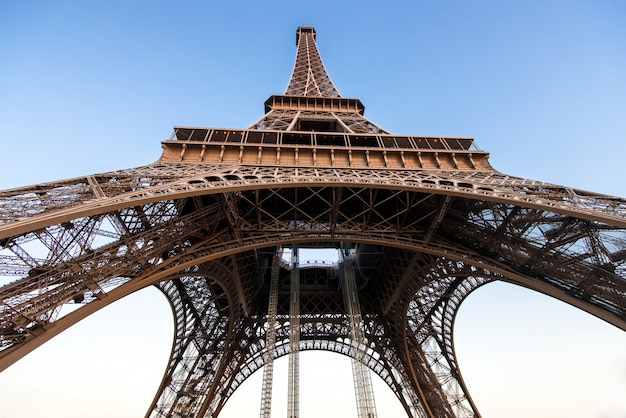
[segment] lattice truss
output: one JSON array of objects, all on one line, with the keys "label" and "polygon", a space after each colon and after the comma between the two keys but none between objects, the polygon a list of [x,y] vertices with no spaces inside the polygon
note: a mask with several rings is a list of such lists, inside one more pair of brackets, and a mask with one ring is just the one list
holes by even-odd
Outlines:
[{"label": "lattice truss", "polygon": [[[626,200],[510,176],[492,170],[372,169],[329,167],[258,166],[161,161],[150,165],[0,192],[0,366],[1,370],[91,313],[141,288],[155,284],[169,299],[175,319],[174,345],[165,375],[147,415],[152,417],[217,416],[237,387],[266,362],[269,288],[273,261],[278,247],[347,246],[354,251],[356,279],[363,323],[362,362],[389,385],[410,417],[480,416],[460,373],[451,334],[459,305],[473,290],[492,280],[505,280],[542,292],[580,308],[626,330]],[[299,350],[327,350],[351,356],[355,349],[335,267],[312,266],[301,270]],[[311,28],[298,32],[298,53],[287,95],[340,97],[321,63]],[[299,120],[335,120],[343,132],[386,133],[357,112],[336,112],[311,109],[271,109],[254,127],[261,129],[291,130]],[[283,265],[279,272],[273,359],[289,354],[289,266]]]},{"label": "lattice truss", "polygon": [[[288,85],[284,95],[296,97],[338,98],[341,96],[332,82],[324,66],[315,41],[316,34],[314,28],[308,27],[299,27],[297,33],[297,51],[293,71]],[[298,129],[298,120],[315,121],[335,125],[334,130],[352,133],[389,133],[363,116],[360,112],[348,109],[333,111],[329,111],[305,109],[291,109],[279,108],[269,110],[262,118],[248,128],[253,129],[280,130],[290,131]]]},{"label": "lattice truss", "polygon": [[299,27],[297,33],[296,41],[297,49],[296,58],[291,78],[284,95],[297,96],[322,97],[340,97],[339,93],[332,82],[324,66],[315,41],[316,35],[315,29],[311,27]]},{"label": "lattice truss", "polygon": [[[270,260],[276,245],[351,242],[360,251],[366,244],[377,249],[376,274],[361,283],[359,292],[366,325],[367,365],[389,384],[411,416],[474,416],[478,413],[461,378],[451,339],[453,319],[461,302],[473,289],[492,279],[512,281],[551,295],[579,307],[624,329],[626,308],[624,201],[509,177],[498,174],[410,172],[233,167],[207,167],[201,176],[188,176],[201,168],[188,165],[186,180],[177,176],[184,166],[157,164],[147,167],[2,192],[1,261],[2,274],[22,277],[0,288],[2,303],[0,354],[4,365],[14,361],[43,341],[82,318],[81,311],[92,312],[137,289],[157,283],[171,301],[176,321],[176,340],[166,375],[151,410],[153,416],[217,414],[237,387],[263,364],[265,309]],[[304,288],[301,303],[301,349],[325,349],[346,354],[350,353],[349,327],[338,288]],[[288,295],[280,295],[275,358],[288,353]],[[64,316],[62,306],[68,303],[82,307]]]}]

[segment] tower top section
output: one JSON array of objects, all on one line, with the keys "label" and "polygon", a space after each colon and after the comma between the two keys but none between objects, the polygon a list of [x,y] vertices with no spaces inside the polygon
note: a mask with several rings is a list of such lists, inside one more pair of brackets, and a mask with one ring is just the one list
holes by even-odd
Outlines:
[{"label": "tower top section", "polygon": [[309,167],[371,169],[425,170],[491,170],[488,160],[488,154],[473,147],[473,139],[466,137],[447,137],[394,135],[364,117],[364,107],[359,99],[342,97],[334,86],[323,65],[316,43],[316,32],[313,27],[301,26],[296,29],[297,53],[292,75],[284,95],[272,95],[265,102],[265,114],[246,129],[233,129],[178,126],[169,140],[163,142],[164,150],[160,161],[284,167]]},{"label": "tower top section", "polygon": [[322,97],[341,97],[331,80],[324,66],[316,44],[316,32],[313,27],[305,26],[299,26],[296,31],[296,36],[297,52],[294,67],[290,81],[284,95],[289,96]]},{"label": "tower top section", "polygon": [[302,32],[311,33],[314,41],[315,39],[316,41],[316,32],[314,27],[306,26],[299,26],[296,31],[296,46],[298,46],[300,35]]}]

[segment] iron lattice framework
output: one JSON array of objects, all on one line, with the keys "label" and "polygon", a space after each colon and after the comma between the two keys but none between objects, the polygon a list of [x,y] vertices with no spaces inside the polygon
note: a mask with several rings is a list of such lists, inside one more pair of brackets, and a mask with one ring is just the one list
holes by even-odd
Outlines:
[{"label": "iron lattice framework", "polygon": [[[361,101],[341,97],[325,71],[317,49],[313,27],[297,29],[297,58],[286,93],[267,99],[265,115],[246,130],[176,126],[158,161],[146,166],[20,188],[0,192],[0,274],[18,278],[0,288],[0,369],[6,368],[38,346],[95,311],[139,289],[155,285],[169,298],[175,320],[175,335],[168,367],[147,417],[217,416],[240,383],[265,364],[268,299],[274,257],[279,247],[351,248],[363,325],[362,362],[389,385],[410,416],[447,417],[480,416],[459,371],[451,335],[459,305],[473,290],[494,279],[515,283],[562,300],[626,330],[626,200],[502,174],[490,166],[487,153],[474,148],[472,137],[394,136],[366,119]],[[300,350],[326,350],[351,356],[350,326],[339,287],[340,277],[338,266],[316,265],[300,270]],[[289,353],[289,266],[278,269],[274,359]],[[61,307],[71,302],[80,308],[63,315]]]}]

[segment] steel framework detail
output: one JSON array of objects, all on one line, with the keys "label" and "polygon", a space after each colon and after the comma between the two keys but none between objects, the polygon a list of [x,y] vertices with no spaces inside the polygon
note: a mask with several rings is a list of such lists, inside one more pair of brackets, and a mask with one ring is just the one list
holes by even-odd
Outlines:
[{"label": "steel framework detail", "polygon": [[363,360],[366,354],[366,348],[363,346],[366,342],[363,334],[362,325],[362,318],[355,276],[354,266],[342,251],[343,276],[342,291],[350,326],[350,338],[353,346],[352,359],[352,366],[358,417],[361,418],[373,418],[377,417],[374,394],[370,374]]},{"label": "steel framework detail", "polygon": [[290,295],[289,314],[289,347],[288,386],[288,403],[287,414],[288,418],[298,418],[300,414],[299,411],[299,363],[300,341],[300,270],[298,264],[298,246],[294,245],[292,250],[290,279],[289,290]]},{"label": "steel framework detail", "polygon": [[279,278],[280,258],[279,254],[275,252],[272,261],[267,320],[266,340],[263,376],[262,392],[260,414],[260,418],[271,418],[271,409],[273,382],[273,365],[276,336],[276,330],[278,295]]},{"label": "steel framework detail", "polygon": [[[144,166],[0,191],[0,370],[5,369],[37,347],[94,312],[144,287],[157,286],[169,300],[174,318],[173,346],[166,371],[146,417],[216,417],[234,392],[250,375],[275,359],[306,350],[324,350],[355,357],[354,341],[360,341],[359,362],[381,378],[393,391],[409,417],[480,417],[461,374],[454,349],[453,326],[460,305],[474,289],[496,280],[517,284],[553,297],[626,330],[626,199],[505,175],[489,165],[489,154],[475,147],[472,138],[393,135],[367,119],[361,100],[341,97],[322,64],[313,27],[297,28],[297,54],[286,93],[266,99],[264,116],[245,129],[175,127],[158,161]],[[278,248],[342,248],[351,252],[354,292],[360,306],[362,335],[355,339],[350,313],[343,299],[339,265],[326,264],[292,267],[275,261]],[[270,377],[264,380],[261,416],[269,416]],[[61,309],[66,303],[75,305],[71,313]],[[289,387],[298,389],[296,372]]]}]

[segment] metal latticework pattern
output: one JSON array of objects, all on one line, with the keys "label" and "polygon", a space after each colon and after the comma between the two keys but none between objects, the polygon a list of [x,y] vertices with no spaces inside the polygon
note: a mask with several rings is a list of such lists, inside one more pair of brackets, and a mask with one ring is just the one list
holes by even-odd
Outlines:
[{"label": "metal latticework pattern", "polygon": [[340,97],[339,93],[333,84],[324,66],[315,41],[316,37],[316,32],[314,28],[301,26],[297,30],[297,36],[296,38],[297,50],[295,62],[291,78],[287,88],[284,94],[292,96],[333,97]]},{"label": "metal latticework pattern", "polygon": [[275,254],[272,261],[269,295],[267,321],[266,342],[264,364],[260,416],[262,418],[271,418],[271,407],[273,383],[273,365],[276,336],[276,329],[278,294],[280,260],[279,255]]},{"label": "metal latticework pattern", "polygon": [[352,357],[352,366],[358,417],[361,418],[373,418],[377,417],[373,388],[369,372],[366,367],[363,360],[366,354],[363,345],[365,341],[362,328],[362,318],[353,264],[346,260],[345,255],[343,258],[343,284],[342,289],[348,317],[350,325],[350,337],[352,341],[353,348]]},{"label": "metal latticework pattern", "polygon": [[[349,356],[355,355],[349,315],[343,302],[338,265],[324,264],[295,268],[273,262],[278,250],[300,248],[344,248],[352,251],[354,274],[363,327],[360,360],[391,388],[410,417],[472,417],[480,415],[462,378],[454,351],[453,326],[460,304],[473,290],[495,279],[518,284],[568,303],[626,330],[626,200],[502,174],[490,166],[487,153],[474,148],[472,137],[393,136],[363,117],[364,107],[357,99],[340,98],[321,64],[312,28],[298,28],[298,58],[285,96],[273,96],[265,102],[266,114],[249,129],[228,130],[199,127],[176,127],[158,162],[146,166],[25,187],[0,192],[0,371],[95,311],[147,286],[156,285],[170,300],[176,330],[169,362],[147,417],[216,417],[239,386],[270,360],[302,350],[326,350]],[[292,299],[291,278],[297,279],[299,297]],[[70,314],[60,309],[67,303],[77,307]],[[289,342],[297,321],[298,340]],[[297,301],[297,312],[289,309]]]},{"label": "metal latticework pattern", "polygon": [[299,363],[300,341],[300,272],[298,264],[298,246],[296,245],[293,249],[291,266],[289,292],[289,347],[288,386],[288,401],[287,416],[290,418],[297,418],[300,416],[299,407]]}]

